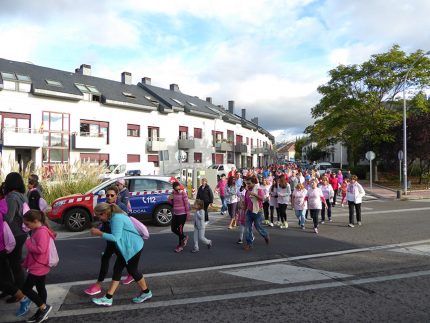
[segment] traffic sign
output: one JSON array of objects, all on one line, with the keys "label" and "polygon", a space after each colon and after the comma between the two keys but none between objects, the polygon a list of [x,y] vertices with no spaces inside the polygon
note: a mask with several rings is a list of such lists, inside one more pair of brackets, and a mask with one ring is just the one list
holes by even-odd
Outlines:
[{"label": "traffic sign", "polygon": [[366,159],[370,161],[375,159],[376,156],[374,152],[372,151],[367,151],[365,155]]},{"label": "traffic sign", "polygon": [[403,160],[404,156],[403,151],[401,150],[399,150],[397,156],[398,156],[398,160]]}]

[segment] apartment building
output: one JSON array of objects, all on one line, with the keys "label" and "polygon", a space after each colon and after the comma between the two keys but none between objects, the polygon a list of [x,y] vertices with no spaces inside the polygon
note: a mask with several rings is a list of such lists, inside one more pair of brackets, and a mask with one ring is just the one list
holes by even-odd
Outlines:
[{"label": "apartment building", "polygon": [[91,66],[83,64],[73,72],[57,70],[32,64],[0,59],[0,149],[4,170],[10,161],[17,161],[23,168],[30,161],[37,167],[63,163],[72,163],[78,160],[89,160],[96,163],[114,164],[132,162],[151,162],[167,171],[179,168],[174,155],[180,150],[185,152],[183,166],[206,167],[213,163],[234,163],[239,167],[253,167],[262,166],[272,162],[274,138],[270,133],[258,125],[258,118],[247,120],[246,109],[241,109],[241,115],[236,114],[234,101],[229,101],[226,109],[213,103],[211,98],[201,99],[195,96],[182,93],[176,83],[166,89],[152,85],[150,77],[144,77],[136,84],[132,84],[132,73],[122,72],[120,82],[91,76]]}]

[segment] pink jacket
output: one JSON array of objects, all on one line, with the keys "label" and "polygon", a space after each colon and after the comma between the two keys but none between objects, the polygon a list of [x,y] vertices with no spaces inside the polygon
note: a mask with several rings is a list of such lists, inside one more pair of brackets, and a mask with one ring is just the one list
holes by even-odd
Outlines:
[{"label": "pink jacket", "polygon": [[28,272],[36,276],[43,276],[49,273],[50,269],[48,265],[49,259],[49,250],[50,238],[55,239],[55,235],[47,226],[42,226],[32,231],[32,237],[26,240],[25,245],[28,251],[27,255],[22,265],[24,268],[28,269]]},{"label": "pink jacket", "polygon": [[178,215],[185,214],[190,215],[190,210],[188,198],[187,194],[185,191],[181,190],[178,192],[174,190],[173,193],[173,200],[170,200],[173,206],[173,211],[174,215]]},{"label": "pink jacket", "polygon": [[223,179],[219,180],[217,185],[216,188],[219,192],[220,197],[221,196],[225,196],[225,189],[227,185],[227,180],[221,180]]},{"label": "pink jacket", "polygon": [[0,252],[4,250],[5,248],[3,232],[3,228],[4,222],[3,224],[4,218],[3,220],[3,215],[7,213],[7,204],[5,199],[1,199],[0,202]]}]

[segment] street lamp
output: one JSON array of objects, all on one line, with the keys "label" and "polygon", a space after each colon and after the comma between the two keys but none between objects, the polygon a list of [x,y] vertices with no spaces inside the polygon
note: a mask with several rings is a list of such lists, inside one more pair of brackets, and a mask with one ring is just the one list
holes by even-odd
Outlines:
[{"label": "street lamp", "polygon": [[417,58],[411,65],[407,71],[403,82],[404,85],[403,90],[403,134],[404,140],[403,144],[404,156],[403,172],[404,178],[404,194],[407,195],[407,140],[407,129],[406,118],[407,120],[406,111],[406,87],[409,74],[416,64],[420,60],[426,55],[430,55],[430,51],[426,51],[428,52],[423,53],[417,57]]}]

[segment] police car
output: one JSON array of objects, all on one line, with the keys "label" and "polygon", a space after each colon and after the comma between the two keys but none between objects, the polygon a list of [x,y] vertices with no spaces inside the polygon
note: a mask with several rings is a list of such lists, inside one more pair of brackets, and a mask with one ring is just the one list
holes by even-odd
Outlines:
[{"label": "police car", "polygon": [[[168,197],[172,192],[172,184],[176,179],[170,177],[152,176],[126,176],[122,177],[128,184],[127,186],[130,192],[131,215],[140,220],[151,218],[155,224],[162,226],[168,226],[172,219],[172,206],[168,201]],[[106,200],[105,196],[106,190],[109,186],[114,185],[118,179],[112,179],[103,183],[84,194],[79,194],[56,199],[52,204],[52,210],[48,213],[48,217],[53,221],[64,225],[68,230],[76,232],[81,231],[88,226],[94,219],[94,208],[96,204]]]}]

